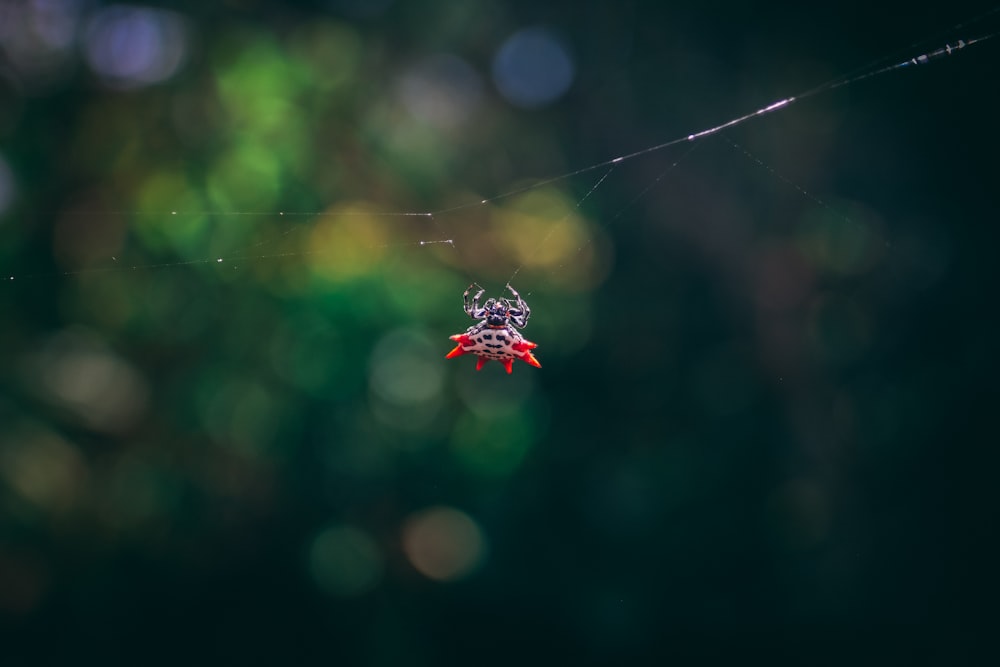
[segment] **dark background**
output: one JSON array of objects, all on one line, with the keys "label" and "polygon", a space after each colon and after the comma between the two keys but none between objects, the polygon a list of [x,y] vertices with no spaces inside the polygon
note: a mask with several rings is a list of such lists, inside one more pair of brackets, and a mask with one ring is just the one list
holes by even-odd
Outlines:
[{"label": "dark background", "polygon": [[[786,97],[999,29],[988,3],[837,4],[478,2],[183,3],[116,25],[100,2],[5,2],[0,4],[0,346],[0,663],[444,664],[697,662],[970,664],[988,661],[996,617],[997,184],[998,40],[982,42],[925,66],[900,69],[808,97],[774,113],[621,163],[591,192],[607,167],[541,182],[709,128]],[[469,356],[445,362],[449,336],[468,326],[460,294],[474,280],[497,297],[509,278],[533,307],[527,330],[544,368],[488,366],[477,374]],[[490,72],[497,50],[518,29],[540,25],[564,45],[576,69],[571,87],[551,103],[528,109],[502,96]],[[164,74],[135,54],[157,34],[164,51],[184,47],[180,65]]]}]

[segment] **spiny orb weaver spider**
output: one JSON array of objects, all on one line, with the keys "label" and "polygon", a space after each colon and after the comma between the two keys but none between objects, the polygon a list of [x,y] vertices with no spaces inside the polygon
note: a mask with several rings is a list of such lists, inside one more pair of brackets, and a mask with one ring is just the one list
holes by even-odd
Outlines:
[{"label": "spiny orb weaver spider", "polygon": [[[472,318],[481,321],[467,329],[465,333],[453,335],[449,338],[459,344],[445,356],[450,359],[468,353],[478,356],[476,371],[480,370],[489,359],[497,360],[504,366],[508,374],[512,373],[513,360],[519,359],[535,367],[542,366],[530,351],[538,345],[526,339],[516,330],[527,326],[530,309],[518,292],[508,284],[506,288],[514,296],[515,304],[505,298],[490,298],[481,308],[478,301],[486,291],[474,282],[463,293],[464,310]],[[478,290],[470,301],[470,292],[474,289]]]}]

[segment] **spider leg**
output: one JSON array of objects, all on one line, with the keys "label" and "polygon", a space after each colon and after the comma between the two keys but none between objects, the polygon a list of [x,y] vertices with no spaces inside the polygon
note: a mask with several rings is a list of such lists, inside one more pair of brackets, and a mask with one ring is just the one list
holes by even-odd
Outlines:
[{"label": "spider leg", "polygon": [[[479,300],[486,290],[474,282],[464,291],[463,296],[464,310],[472,319],[482,319],[485,315],[485,310],[479,306]],[[470,292],[474,289],[478,290],[472,298],[470,303]]]},{"label": "spider leg", "polygon": [[510,317],[511,323],[520,328],[524,328],[527,324],[528,319],[530,315],[530,309],[527,304],[517,291],[508,283],[506,287],[516,299],[516,308],[513,308],[508,311]]}]

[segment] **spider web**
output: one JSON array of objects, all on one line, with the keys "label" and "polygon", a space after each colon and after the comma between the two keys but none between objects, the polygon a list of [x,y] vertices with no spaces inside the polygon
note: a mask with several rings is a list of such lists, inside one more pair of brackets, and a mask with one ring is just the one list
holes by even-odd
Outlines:
[{"label": "spider web", "polygon": [[[506,269],[509,283],[529,269],[538,274],[536,280],[586,281],[584,273],[596,273],[595,281],[602,280],[600,249],[592,248],[604,229],[617,224],[644,199],[668,186],[698,147],[711,142],[725,147],[813,204],[851,223],[850,215],[835,208],[795,177],[780,171],[741,138],[731,135],[747,126],[783,114],[813,98],[907,70],[928,67],[968,50],[981,49],[998,33],[971,33],[1000,11],[997,6],[933,36],[825,82],[738,113],[721,122],[707,123],[668,139],[548,177],[526,179],[521,184],[484,197],[457,195],[459,203],[422,209],[388,210],[368,204],[345,204],[305,210],[228,210],[192,208],[179,199],[175,206],[164,210],[104,209],[87,204],[60,213],[65,217],[93,220],[118,217],[169,220],[250,220],[255,231],[251,243],[231,243],[224,234],[210,242],[212,252],[194,251],[194,257],[149,260],[148,253],[131,254],[129,246],[55,273],[63,276],[215,265],[235,272],[252,263],[275,262],[313,257],[334,267],[351,262],[350,256],[360,249],[432,251],[436,261],[448,261],[471,280],[482,279],[477,269],[492,267],[492,278],[499,283]],[[349,230],[335,229],[319,250],[292,240],[305,234],[315,234],[317,226],[333,218]],[[616,180],[640,186],[625,195],[625,201],[604,206],[593,201]],[[497,242],[498,232],[484,232],[492,219],[493,227],[520,227],[504,245]],[[18,282],[54,272],[8,270],[7,282]],[[363,231],[375,221],[396,221],[400,225],[372,235]],[[570,272],[574,262],[584,264],[583,274]],[[577,219],[589,216],[600,221],[587,225]],[[454,257],[459,250],[470,250],[464,258]],[[725,158],[716,150],[711,163]],[[569,238],[553,239],[567,229]],[[593,204],[600,212],[583,211]],[[594,256],[581,259],[591,249]]]},{"label": "spider web", "polygon": [[[38,225],[35,244],[0,243],[0,281],[13,315],[0,330],[2,482],[26,502],[8,503],[45,545],[8,561],[44,590],[79,549],[89,572],[99,538],[73,527],[98,522],[109,550],[136,545],[157,557],[231,573],[231,555],[253,554],[263,540],[309,553],[310,576],[334,596],[361,596],[395,577],[400,550],[419,554],[444,531],[462,538],[464,563],[452,571],[418,570],[446,580],[474,571],[487,545],[474,519],[449,504],[492,515],[501,553],[537,557],[541,541],[565,516],[599,587],[624,589],[654,615],[618,615],[623,651],[663,617],[690,618],[717,635],[714,608],[746,638],[743,610],[760,613],[760,590],[799,628],[802,618],[828,620],[824,599],[834,599],[836,618],[862,608],[861,633],[907,605],[927,568],[919,559],[896,580],[898,565],[953,541],[978,554],[980,535],[964,536],[983,503],[962,501],[956,530],[925,529],[927,517],[941,516],[940,495],[913,492],[948,485],[948,469],[915,479],[909,469],[965,442],[953,460],[967,468],[983,438],[965,436],[957,403],[979,401],[986,417],[996,328],[967,316],[965,332],[943,334],[966,308],[995,311],[988,297],[937,298],[919,319],[899,312],[952,263],[977,286],[995,274],[996,31],[985,26],[995,9],[963,21],[902,50],[884,44],[928,32],[898,16],[875,46],[879,61],[847,48],[837,67],[795,63],[778,44],[740,79],[721,75],[743,52],[712,65],[654,56],[647,63],[658,74],[633,110],[616,88],[616,72],[580,81],[580,124],[560,130],[551,121],[512,130],[494,117],[470,134],[469,160],[496,159],[481,170],[457,160],[430,177],[417,170],[370,186],[362,173],[329,173],[346,189],[327,198],[289,197],[301,207],[209,206],[173,179],[187,164],[148,180],[142,206],[115,188],[90,188],[70,206],[24,215]],[[474,279],[498,297],[507,281],[531,301],[531,333],[547,371],[492,375],[444,363],[445,336],[469,324],[459,309],[461,290]],[[771,515],[792,547],[749,567],[775,544],[726,526]],[[556,618],[579,600],[573,576],[554,578],[562,605],[538,608]],[[733,583],[768,569],[743,606],[730,606]],[[511,485],[506,481],[541,443],[532,472]],[[935,596],[968,583],[947,576],[929,589]],[[690,568],[721,549],[724,569]],[[67,146],[67,162],[100,145]],[[661,608],[662,581],[680,604]],[[924,352],[941,341],[955,342],[944,356]],[[686,68],[697,72],[687,86],[671,86]],[[973,490],[992,488],[981,465]],[[720,44],[736,38],[713,23]],[[862,551],[866,564],[840,569]],[[517,137],[516,145],[500,146],[494,136]],[[117,184],[134,182],[111,166]]]}]

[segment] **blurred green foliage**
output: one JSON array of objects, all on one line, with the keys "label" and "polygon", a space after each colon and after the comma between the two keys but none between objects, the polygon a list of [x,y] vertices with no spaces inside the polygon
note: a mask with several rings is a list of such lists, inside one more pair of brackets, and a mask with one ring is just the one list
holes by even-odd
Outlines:
[{"label": "blurred green foliage", "polygon": [[[717,125],[886,54],[977,15],[937,9],[932,15],[866,7],[864,28],[849,7],[689,8],[648,3],[376,2],[180,4],[167,8],[0,1],[3,68],[0,72],[0,612],[2,664],[47,664],[76,659],[149,663],[183,660],[266,664],[627,663],[650,657],[695,661],[912,662],[932,654],[951,664],[979,658],[985,594],[972,592],[996,534],[994,483],[995,251],[995,44],[931,66],[852,85],[698,142],[596,169],[606,160]],[[469,327],[460,295],[475,280],[497,297],[508,279],[527,297],[541,370],[444,359],[450,335]],[[541,109],[518,109],[492,86],[491,57],[513,32],[544,25],[572,56],[577,76],[569,94]],[[100,30],[122,30],[116,52]]]}]

